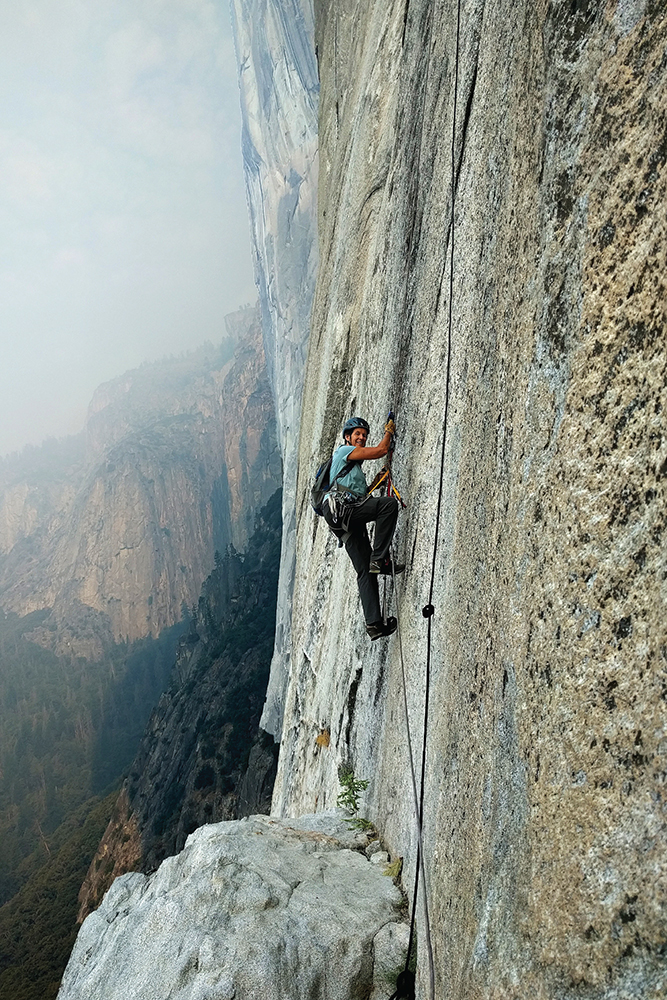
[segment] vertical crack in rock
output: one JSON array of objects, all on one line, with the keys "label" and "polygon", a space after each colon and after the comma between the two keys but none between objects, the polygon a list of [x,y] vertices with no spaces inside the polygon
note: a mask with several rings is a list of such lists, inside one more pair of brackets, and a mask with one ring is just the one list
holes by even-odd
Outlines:
[{"label": "vertical crack in rock", "polygon": [[347,701],[347,722],[345,734],[345,743],[349,749],[350,743],[350,735],[353,723],[358,690],[362,675],[362,667],[356,670],[355,676],[350,685]]}]

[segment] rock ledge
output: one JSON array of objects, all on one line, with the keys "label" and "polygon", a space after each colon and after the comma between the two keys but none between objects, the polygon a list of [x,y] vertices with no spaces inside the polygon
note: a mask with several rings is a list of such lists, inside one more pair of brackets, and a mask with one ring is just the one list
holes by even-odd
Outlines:
[{"label": "rock ledge", "polygon": [[396,975],[404,963],[408,929],[400,920],[402,897],[399,889],[357,850],[355,840],[336,814],[322,814],[284,822],[264,816],[204,826],[190,836],[181,854],[166,860],[152,876],[130,873],[116,879],[100,907],[82,925],[59,992],[59,1000],[162,1000],[249,1000],[260,996],[269,1000],[289,1000],[300,996],[324,1000],[349,1000],[361,996],[384,1000],[392,994]]}]

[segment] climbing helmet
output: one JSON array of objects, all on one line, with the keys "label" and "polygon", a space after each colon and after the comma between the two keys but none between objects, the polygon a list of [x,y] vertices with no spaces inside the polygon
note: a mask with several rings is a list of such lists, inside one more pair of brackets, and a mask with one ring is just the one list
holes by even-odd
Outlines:
[{"label": "climbing helmet", "polygon": [[367,421],[361,417],[353,417],[347,420],[343,428],[343,438],[345,439],[347,434],[350,434],[355,429],[360,428],[364,429],[368,434],[370,431],[370,427]]}]

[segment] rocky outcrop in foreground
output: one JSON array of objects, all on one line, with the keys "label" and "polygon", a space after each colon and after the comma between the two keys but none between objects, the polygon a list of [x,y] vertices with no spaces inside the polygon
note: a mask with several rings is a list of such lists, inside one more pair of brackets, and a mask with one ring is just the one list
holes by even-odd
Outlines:
[{"label": "rocky outcrop in foreground", "polygon": [[261,816],[202,827],[189,837],[183,853],[164,862],[153,876],[131,873],[116,880],[99,909],[88,917],[81,929],[58,995],[59,1000],[153,1000],[168,997],[172,1000],[294,1000],[301,997],[311,1000],[385,1000],[394,992],[396,977],[404,965],[408,928],[401,920],[402,895],[382,868],[353,847],[358,845],[341,820],[333,815],[318,814],[289,824]]}]

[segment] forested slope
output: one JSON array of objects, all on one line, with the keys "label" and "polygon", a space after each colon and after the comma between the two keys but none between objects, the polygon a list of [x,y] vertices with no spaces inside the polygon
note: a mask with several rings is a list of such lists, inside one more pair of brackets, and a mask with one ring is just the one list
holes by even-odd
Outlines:
[{"label": "forested slope", "polygon": [[[0,975],[41,997],[59,977],[77,916],[76,895],[109,818],[112,802],[102,800],[119,787],[138,749],[148,718],[171,678],[179,636],[190,627],[203,580],[231,543],[245,547],[258,511],[280,485],[281,471],[275,436],[275,412],[267,374],[257,309],[247,308],[227,318],[227,336],[218,344],[140,367],[99,388],[92,401],[84,434],[62,441],[51,441],[0,461],[0,925],[7,928],[7,947],[0,947]],[[40,946],[38,930],[47,920],[52,947]]]},{"label": "forested slope", "polygon": [[131,762],[153,706],[167,684],[174,660],[177,640],[189,624],[185,620],[157,637],[112,646],[103,660],[92,662],[82,657],[57,655],[29,638],[48,612],[35,612],[27,617],[0,613],[0,996],[35,998],[54,995],[75,935],[78,892],[116,798],[120,778]]},{"label": "forested slope", "polygon": [[113,793],[102,800],[94,796],[72,813],[52,835],[46,858],[41,858],[32,875],[14,897],[0,909],[0,997],[4,1000],[47,1000],[56,996],[61,976],[76,936],[77,928],[76,917],[78,892],[88,864],[117,796]]},{"label": "forested slope", "polygon": [[181,850],[189,833],[204,824],[269,811],[278,752],[273,740],[258,729],[272,655],[281,537],[281,494],[278,490],[260,513],[245,554],[230,548],[206,581],[187,634],[182,637],[170,683],[152,715],[109,824],[82,889],[82,916],[97,905],[113,879],[127,870],[151,871],[166,857]]},{"label": "forested slope", "polygon": [[187,626],[187,621],[164,631],[158,639],[148,638],[112,647],[105,660],[94,662],[75,656],[59,656],[28,638],[48,612],[36,612],[23,618],[0,612],[0,903],[6,902],[40,863],[40,853],[48,858],[51,838],[65,818],[93,796],[99,795],[115,782],[131,762],[151,710],[166,685],[173,664],[177,638]]}]

